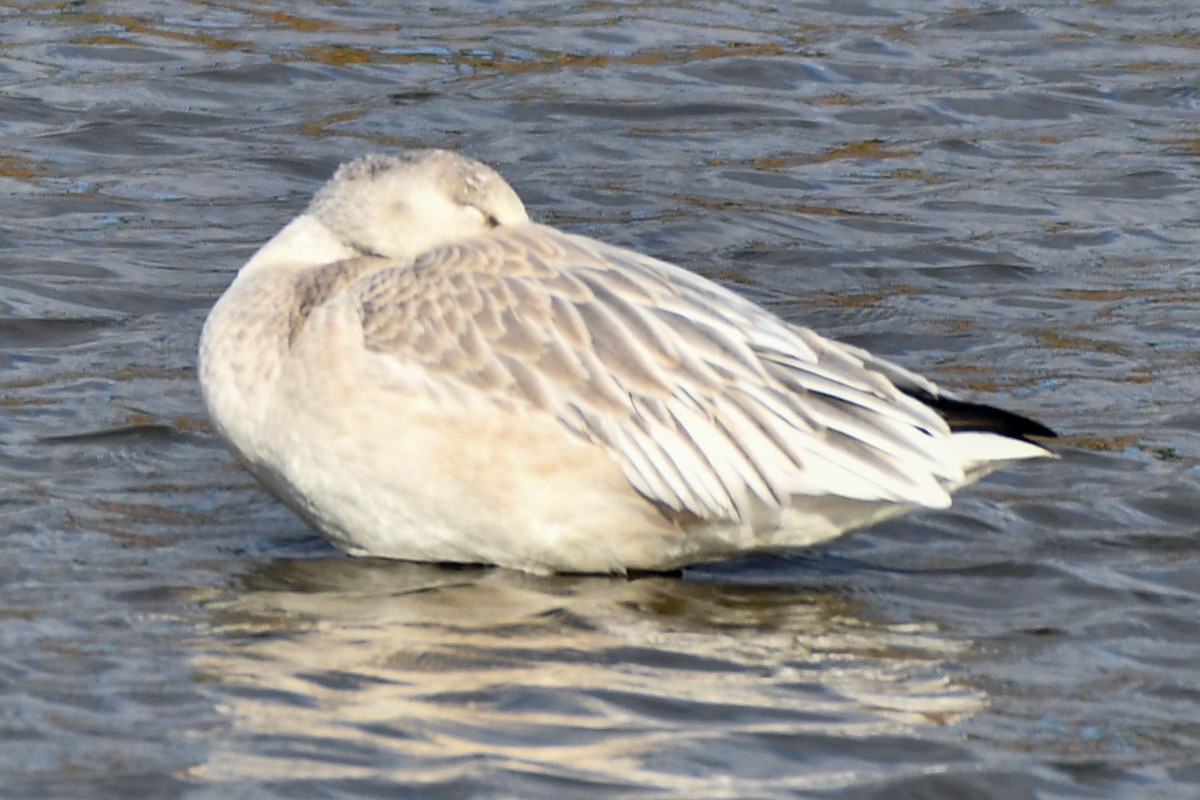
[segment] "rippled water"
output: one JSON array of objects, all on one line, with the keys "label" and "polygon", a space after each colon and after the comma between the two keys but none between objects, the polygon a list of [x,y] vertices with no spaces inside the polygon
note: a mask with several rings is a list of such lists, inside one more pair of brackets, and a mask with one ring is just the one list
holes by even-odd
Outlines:
[{"label": "rippled water", "polygon": [[[1194,798],[1200,790],[1200,317],[1200,14],[1191,0],[967,6],[942,2],[654,3],[104,2],[0,2],[0,368],[0,497],[5,545],[0,555],[0,785],[6,798],[727,797]],[[918,514],[804,553],[691,570],[681,579],[536,578],[497,570],[440,568],[343,558],[257,489],[208,432],[197,391],[193,352],[204,314],[249,253],[288,220],[340,160],[369,150],[429,145],[457,147],[500,168],[542,220],[686,264],[803,323],[885,354],[979,398],[1020,409],[1062,430],[1061,460],[1012,468],[963,493],[949,512]]]}]

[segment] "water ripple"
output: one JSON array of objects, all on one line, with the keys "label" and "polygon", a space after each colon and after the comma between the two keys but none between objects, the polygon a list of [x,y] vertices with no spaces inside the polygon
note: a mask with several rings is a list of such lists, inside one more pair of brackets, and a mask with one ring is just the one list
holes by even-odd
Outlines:
[{"label": "water ripple", "polygon": [[[6,546],[0,554],[1,781],[6,797],[769,797],[1194,797],[1200,736],[1196,508],[1200,501],[1195,245],[1200,244],[1195,12],[1191,0],[972,8],[938,2],[488,3],[395,7],[386,3],[97,2],[0,4],[0,173],[6,223],[0,235],[0,496]],[[947,510],[899,520],[808,553],[756,558],[640,581],[552,578],[344,560],[259,490],[215,441],[203,417],[193,364],[203,315],[247,255],[294,214],[340,161],[367,150],[449,145],[496,164],[541,220],[681,262],[794,320],[916,366],[956,390],[1026,411],[1063,432],[1059,460],[996,473]]]}]

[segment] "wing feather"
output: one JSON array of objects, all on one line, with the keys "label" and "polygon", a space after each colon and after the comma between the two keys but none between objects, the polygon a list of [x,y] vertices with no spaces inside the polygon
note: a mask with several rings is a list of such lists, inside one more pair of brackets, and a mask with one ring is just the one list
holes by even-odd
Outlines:
[{"label": "wing feather", "polygon": [[736,295],[665,262],[530,223],[498,229],[488,236],[459,242],[356,280],[346,289],[357,303],[365,344],[376,357],[426,371],[429,385],[456,386],[460,395],[553,416],[576,435],[607,448],[635,489],[664,508],[706,519],[746,520],[760,507],[780,509],[803,494],[943,506],[948,498],[944,486],[963,475],[948,443],[949,430],[936,412],[894,386],[899,380],[928,393],[937,387],[891,364],[783,322]]},{"label": "wing feather", "polygon": [[[640,413],[633,419],[644,440],[652,441],[675,466],[684,479],[693,499],[685,505],[691,513],[702,518],[717,518],[727,516],[735,506],[725,487],[705,456],[704,452],[688,434],[687,429],[676,425],[667,412],[665,405],[655,399],[638,403]],[[655,404],[658,408],[645,408]]]}]

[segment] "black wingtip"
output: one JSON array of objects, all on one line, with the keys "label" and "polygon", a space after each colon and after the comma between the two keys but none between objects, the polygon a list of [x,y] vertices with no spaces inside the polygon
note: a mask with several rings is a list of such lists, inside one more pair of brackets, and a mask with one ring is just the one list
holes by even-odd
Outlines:
[{"label": "black wingtip", "polygon": [[945,397],[913,392],[912,396],[934,409],[944,418],[953,432],[988,432],[1016,439],[1027,440],[1031,437],[1042,438],[1057,438],[1056,432],[1041,423],[1021,415],[988,405],[963,401]]}]

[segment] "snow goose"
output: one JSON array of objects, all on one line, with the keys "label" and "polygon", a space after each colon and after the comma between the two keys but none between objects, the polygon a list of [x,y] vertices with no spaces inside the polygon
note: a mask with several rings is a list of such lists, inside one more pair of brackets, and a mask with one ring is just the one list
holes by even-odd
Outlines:
[{"label": "snow goose", "polygon": [[199,379],[214,428],[261,482],[338,546],[353,554],[438,562],[483,563],[536,572],[613,572],[665,570],[749,552],[808,546],[915,508],[946,508],[952,491],[1007,461],[1051,455],[1029,437],[1053,436],[1049,428],[1009,412],[960,400],[904,368],[787,322],[710,281],[664,261],[532,222],[514,190],[492,168],[450,151],[430,150],[361,158],[342,166],[302,213],[252,256],[214,307],[202,330]]}]

